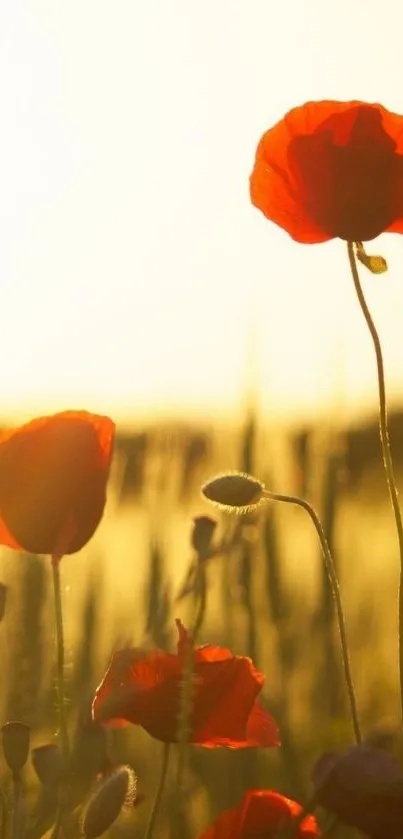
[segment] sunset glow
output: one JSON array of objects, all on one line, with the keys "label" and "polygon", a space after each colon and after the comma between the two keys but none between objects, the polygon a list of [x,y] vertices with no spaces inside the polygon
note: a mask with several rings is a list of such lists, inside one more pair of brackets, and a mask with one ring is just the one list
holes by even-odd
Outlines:
[{"label": "sunset glow", "polygon": [[[311,98],[362,99],[401,112],[401,8],[391,1],[380,20],[378,4],[340,1],[328,40],[327,5],[308,0],[302,4],[278,4],[274,15],[267,0],[205,2],[181,0],[113,4],[96,0],[73,0],[61,7],[52,0],[15,0],[0,9],[2,145],[0,164],[1,279],[0,384],[2,416],[6,418],[68,407],[83,407],[125,419],[154,415],[235,414],[254,385],[261,408],[269,415],[352,410],[371,404],[376,388],[373,350],[354,295],[345,246],[341,241],[310,247],[298,245],[262,217],[249,201],[248,180],[259,136],[290,108]],[[403,343],[401,320],[403,308],[402,237],[385,234],[367,248],[389,260],[390,272],[382,277],[363,276],[364,287],[383,342],[389,391],[393,399],[402,395]],[[305,28],[307,15],[315,25]]]}]

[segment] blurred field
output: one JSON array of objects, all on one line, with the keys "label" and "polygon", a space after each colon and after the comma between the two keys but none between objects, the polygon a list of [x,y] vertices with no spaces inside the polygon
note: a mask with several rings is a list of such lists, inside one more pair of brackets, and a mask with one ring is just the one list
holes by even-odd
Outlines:
[{"label": "blurred field", "polygon": [[[234,519],[215,512],[200,496],[200,483],[220,471],[236,468],[254,473],[274,490],[302,495],[313,503],[322,519],[337,564],[346,611],[348,636],[360,712],[365,733],[398,719],[397,624],[398,553],[393,520],[382,469],[376,420],[343,432],[321,427],[290,432],[264,430],[250,416],[238,429],[163,427],[118,435],[107,514],[95,538],[82,554],[62,560],[69,702],[71,725],[101,679],[111,651],[119,645],[149,643],[169,647],[175,643],[174,617],[189,618],[192,597],[177,602],[177,596],[192,558],[189,541],[192,517],[203,512],[218,516],[221,535],[228,526],[238,528],[235,549],[228,555],[210,561],[208,608],[200,639],[228,646],[236,653],[250,655],[267,677],[263,699],[281,727],[282,750],[244,753],[192,750],[190,788],[193,803],[190,824],[180,824],[180,837],[195,836],[213,814],[237,800],[245,786],[270,786],[297,798],[308,795],[311,764],[320,753],[352,741],[331,596],[316,537],[309,519],[300,509],[273,504],[254,515]],[[6,616],[0,628],[2,670],[1,697],[3,719],[20,719],[33,727],[33,746],[52,741],[58,725],[53,673],[54,635],[48,559],[3,552],[0,579],[10,587]],[[109,749],[114,762],[131,762],[139,777],[139,792],[146,798],[134,815],[120,821],[112,833],[140,836],[156,784],[161,747],[136,727],[110,736]],[[390,418],[392,443],[400,486],[403,482],[403,413]],[[176,794],[172,775],[156,835],[166,836]]]}]

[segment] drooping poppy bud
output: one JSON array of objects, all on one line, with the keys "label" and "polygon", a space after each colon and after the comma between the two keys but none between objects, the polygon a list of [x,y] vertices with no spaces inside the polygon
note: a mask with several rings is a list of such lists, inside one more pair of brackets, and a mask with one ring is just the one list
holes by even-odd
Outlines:
[{"label": "drooping poppy bud", "polygon": [[39,779],[44,786],[51,784],[57,784],[61,778],[63,773],[63,756],[58,746],[54,744],[46,744],[32,750],[31,757],[32,764]]},{"label": "drooping poppy bud", "polygon": [[341,755],[329,753],[322,756],[316,763],[313,773],[313,781],[316,788],[318,803],[335,814],[347,824],[352,825],[375,839],[399,839],[403,834],[403,774],[397,761],[390,755],[380,750],[361,745],[352,747]]},{"label": "drooping poppy bud", "polygon": [[212,539],[218,523],[210,517],[206,516],[198,516],[193,519],[192,540],[192,545],[196,551],[200,559],[207,558],[210,552]]},{"label": "drooping poppy bud", "polygon": [[25,765],[28,758],[30,743],[30,728],[22,722],[15,721],[11,721],[2,726],[2,739],[4,756],[7,764],[11,771],[15,774],[19,774]]},{"label": "drooping poppy bud", "polygon": [[251,512],[257,508],[264,498],[264,487],[263,483],[254,477],[246,473],[238,472],[234,471],[223,474],[213,478],[206,482],[202,487],[202,493],[206,498],[217,506],[223,508],[228,512],[245,513]]},{"label": "drooping poppy bud", "polygon": [[136,796],[137,777],[130,766],[120,766],[100,784],[90,799],[85,809],[82,821],[82,831],[86,839],[96,839],[109,829],[119,815],[124,806],[132,806]]}]

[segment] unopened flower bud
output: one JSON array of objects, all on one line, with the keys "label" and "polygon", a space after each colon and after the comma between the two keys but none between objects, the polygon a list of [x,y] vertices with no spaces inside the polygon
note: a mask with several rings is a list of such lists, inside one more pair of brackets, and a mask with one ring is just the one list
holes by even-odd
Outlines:
[{"label": "unopened flower bud", "polygon": [[2,734],[3,750],[5,759],[8,766],[13,773],[19,774],[24,766],[28,758],[30,742],[30,728],[22,722],[14,721],[10,721],[1,727]]},{"label": "unopened flower bud", "polygon": [[90,799],[86,807],[82,821],[82,831],[86,839],[96,839],[109,829],[120,813],[124,806],[132,806],[135,800],[137,780],[134,771],[128,766],[120,766],[101,783]]},{"label": "unopened flower bud", "polygon": [[34,769],[39,779],[43,785],[57,784],[62,776],[63,768],[63,759],[62,754],[58,746],[54,744],[46,744],[32,750],[31,759]]},{"label": "unopened flower bud", "polygon": [[80,726],[77,731],[70,759],[69,770],[74,776],[75,774],[88,777],[94,776],[102,771],[107,759],[107,738],[105,728],[100,724],[91,721],[89,724]]},{"label": "unopened flower bud", "polygon": [[191,539],[192,545],[201,559],[205,558],[209,555],[211,548],[211,543],[217,524],[215,520],[207,516],[198,516],[193,519],[193,527]]},{"label": "unopened flower bud", "polygon": [[211,479],[202,486],[202,492],[205,497],[216,505],[225,509],[229,512],[244,513],[253,512],[264,499],[264,484],[249,474],[238,472],[230,472]]}]

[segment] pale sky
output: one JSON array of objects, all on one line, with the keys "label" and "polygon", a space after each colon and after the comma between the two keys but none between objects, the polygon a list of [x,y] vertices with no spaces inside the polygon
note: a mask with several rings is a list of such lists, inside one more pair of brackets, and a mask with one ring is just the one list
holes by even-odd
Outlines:
[{"label": "pale sky", "polygon": [[[0,110],[2,118],[0,169],[0,275],[1,279],[0,370],[1,415],[17,416],[70,407],[83,407],[120,417],[156,414],[233,413],[243,404],[249,374],[257,384],[260,407],[272,415],[302,411],[343,412],[371,403],[376,393],[374,353],[354,295],[344,242],[314,246],[297,245],[249,204],[248,179],[260,135],[294,106],[311,99],[363,99],[403,113],[402,1],[394,0],[287,0],[276,4],[265,0],[7,0],[0,5]],[[362,274],[364,287],[383,342],[390,396],[403,396],[403,237],[386,235],[367,246],[389,260],[390,272],[380,278]]]}]

